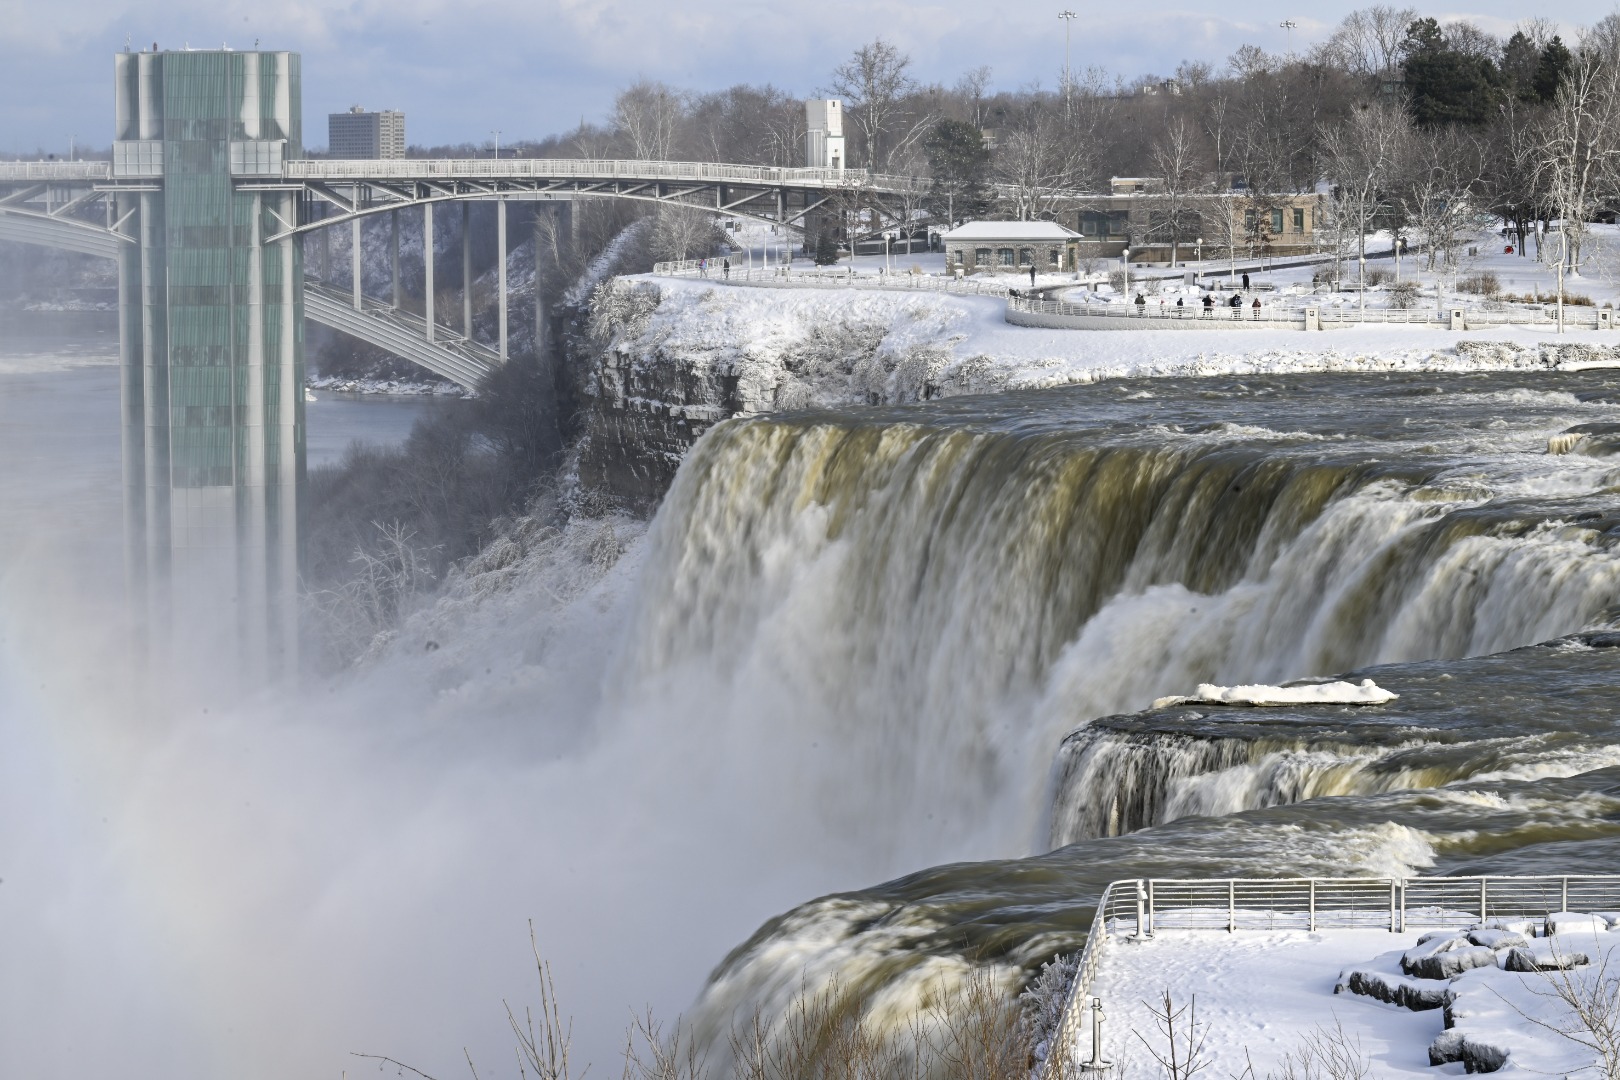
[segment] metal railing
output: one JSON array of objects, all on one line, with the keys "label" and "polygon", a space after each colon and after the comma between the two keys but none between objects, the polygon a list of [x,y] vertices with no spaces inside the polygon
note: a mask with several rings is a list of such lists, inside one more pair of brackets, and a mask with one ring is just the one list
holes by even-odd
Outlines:
[{"label": "metal railing", "polygon": [[733,265],[728,272],[724,270],[722,258],[710,258],[703,267],[698,260],[681,260],[656,263],[653,270],[655,276],[702,277],[719,283],[783,288],[855,288],[891,291],[922,291],[1002,297],[1009,296],[1011,285],[982,278],[958,278],[927,274],[896,273],[892,274],[852,274],[846,269],[802,269],[779,266],[751,267]]},{"label": "metal railing", "polygon": [[1199,302],[1178,308],[1173,304],[1159,305],[1157,301],[1140,305],[1124,301],[1108,304],[1077,304],[1065,301],[1037,299],[1028,297],[1011,297],[1008,302],[1009,311],[1077,319],[1100,318],[1165,323],[1195,323],[1213,328],[1219,326],[1244,326],[1277,327],[1305,329],[1306,317],[1303,311],[1264,304],[1258,309],[1248,304],[1235,308],[1217,303],[1212,309],[1204,309]]},{"label": "metal railing", "polygon": [[29,161],[25,162],[0,162],[0,181],[32,180],[40,181],[109,180],[112,174],[111,162],[104,161]]},{"label": "metal railing", "polygon": [[1297,879],[1130,879],[1111,883],[1100,899],[1052,1045],[1072,1048],[1089,1005],[1105,942],[1125,934],[1148,936],[1158,929],[1221,931],[1293,929],[1385,929],[1398,934],[1417,927],[1455,926],[1490,918],[1540,918],[1557,911],[1620,912],[1620,875],[1573,875],[1565,876]]},{"label": "metal railing", "polygon": [[336,180],[483,179],[616,179],[644,181],[690,181],[759,186],[921,193],[931,190],[932,181],[924,178],[871,174],[862,169],[786,168],[715,163],[609,159],[503,158],[499,159],[418,159],[290,160],[283,163],[282,175],[288,179]]},{"label": "metal railing", "polygon": [[[1130,319],[1150,323],[1194,323],[1212,328],[1238,326],[1305,329],[1309,323],[1303,309],[1264,301],[1258,309],[1250,303],[1234,308],[1218,301],[1207,310],[1200,301],[1180,307],[1155,300],[1139,305],[1124,300],[1115,303],[1079,304],[1066,301],[1018,297],[1009,299],[1009,310],[1079,321],[1090,318]],[[1317,310],[1318,325],[1325,329],[1361,325],[1402,325],[1438,328],[1452,327],[1451,310],[1366,310],[1345,306],[1319,306]],[[1469,329],[1499,325],[1526,325],[1550,330],[1557,325],[1557,310],[1543,305],[1491,310],[1464,308],[1461,324]],[[1566,329],[1600,329],[1610,325],[1597,308],[1566,306],[1564,320]]]}]

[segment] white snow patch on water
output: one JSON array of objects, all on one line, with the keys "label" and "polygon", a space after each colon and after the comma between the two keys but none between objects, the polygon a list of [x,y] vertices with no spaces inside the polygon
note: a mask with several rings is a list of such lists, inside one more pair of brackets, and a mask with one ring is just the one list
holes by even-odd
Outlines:
[{"label": "white snow patch on water", "polygon": [[1165,708],[1189,703],[1255,706],[1279,706],[1299,704],[1336,704],[1369,705],[1383,704],[1397,699],[1399,695],[1379,687],[1370,679],[1364,679],[1358,684],[1340,681],[1286,687],[1263,685],[1218,686],[1211,684],[1200,684],[1192,695],[1164,697],[1154,700],[1152,708]]}]

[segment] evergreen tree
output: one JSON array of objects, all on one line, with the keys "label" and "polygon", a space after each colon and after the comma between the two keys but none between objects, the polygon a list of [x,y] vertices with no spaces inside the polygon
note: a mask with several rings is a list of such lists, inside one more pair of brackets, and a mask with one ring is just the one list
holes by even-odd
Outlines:
[{"label": "evergreen tree", "polygon": [[1532,40],[1522,31],[1516,31],[1504,45],[1500,67],[1505,83],[1519,100],[1529,102],[1536,100],[1533,84],[1539,60],[1539,55]]},{"label": "evergreen tree", "polygon": [[821,266],[835,265],[839,260],[838,246],[836,240],[829,229],[823,229],[818,235],[814,252],[814,261],[816,265]]},{"label": "evergreen tree", "polygon": [[936,124],[924,145],[933,182],[933,190],[927,200],[927,209],[936,219],[955,221],[981,217],[988,212],[990,201],[987,180],[991,157],[979,129],[964,121],[945,119]]},{"label": "evergreen tree", "polygon": [[1465,53],[1449,45],[1437,21],[1425,17],[1410,24],[1403,47],[1404,57],[1403,72],[1411,116],[1416,123],[1426,126],[1439,126],[1447,124],[1480,125],[1491,118],[1502,99],[1502,74],[1490,59]]},{"label": "evergreen tree", "polygon": [[1574,63],[1573,56],[1558,36],[1554,36],[1540,54],[1531,82],[1535,101],[1550,103],[1555,99],[1560,85],[1573,69]]}]

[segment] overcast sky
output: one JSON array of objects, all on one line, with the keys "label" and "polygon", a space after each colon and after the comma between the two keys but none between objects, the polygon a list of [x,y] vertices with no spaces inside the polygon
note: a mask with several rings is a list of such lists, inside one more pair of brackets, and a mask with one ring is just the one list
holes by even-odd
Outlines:
[{"label": "overcast sky", "polygon": [[[993,3],[982,0],[550,0],[192,0],[0,0],[0,152],[66,152],[70,136],[105,147],[112,123],[111,54],[125,46],[209,47],[292,49],[303,54],[305,140],[315,147],[325,143],[324,114],[353,105],[404,110],[410,143],[488,142],[499,128],[504,141],[545,136],[606,115],[616,88],[642,75],[699,91],[765,81],[808,96],[855,47],[881,34],[912,55],[917,78],[949,84],[971,66],[990,65],[995,87],[1054,86],[1063,63],[1063,24],[1056,13],[1071,5],[1074,9],[1073,66],[1099,64],[1128,77],[1170,73],[1184,57],[1221,65],[1238,45],[1251,42],[1275,52],[1287,48],[1283,19],[1294,19],[1293,46],[1299,50],[1324,37],[1344,14],[1358,6],[1267,1],[1178,8],[1172,4]],[[1528,9],[1505,0],[1467,0],[1467,7],[1423,10],[1444,20],[1467,16],[1496,33],[1507,32]],[[1613,0],[1569,0],[1556,13],[1569,29],[1591,23],[1611,11]]]}]

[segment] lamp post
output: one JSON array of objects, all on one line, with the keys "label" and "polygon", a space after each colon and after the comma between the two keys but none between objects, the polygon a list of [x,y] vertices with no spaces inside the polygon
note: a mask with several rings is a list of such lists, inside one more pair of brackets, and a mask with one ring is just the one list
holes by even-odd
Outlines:
[{"label": "lamp post", "polygon": [[1070,33],[1072,21],[1077,18],[1077,14],[1071,10],[1064,10],[1057,15],[1065,24],[1065,60],[1063,74],[1066,116],[1072,113],[1072,81],[1070,75]]},{"label": "lamp post", "polygon": [[491,132],[494,138],[493,144],[494,150],[493,156],[495,160],[499,160],[500,156],[500,129],[495,129]]},{"label": "lamp post", "polygon": [[1291,30],[1297,27],[1297,23],[1289,18],[1279,24],[1279,27],[1285,29],[1288,55],[1292,56],[1291,39]]},{"label": "lamp post", "polygon": [[1128,246],[1123,249],[1122,256],[1122,267],[1125,299],[1129,303],[1130,284],[1129,265],[1130,250]]}]

